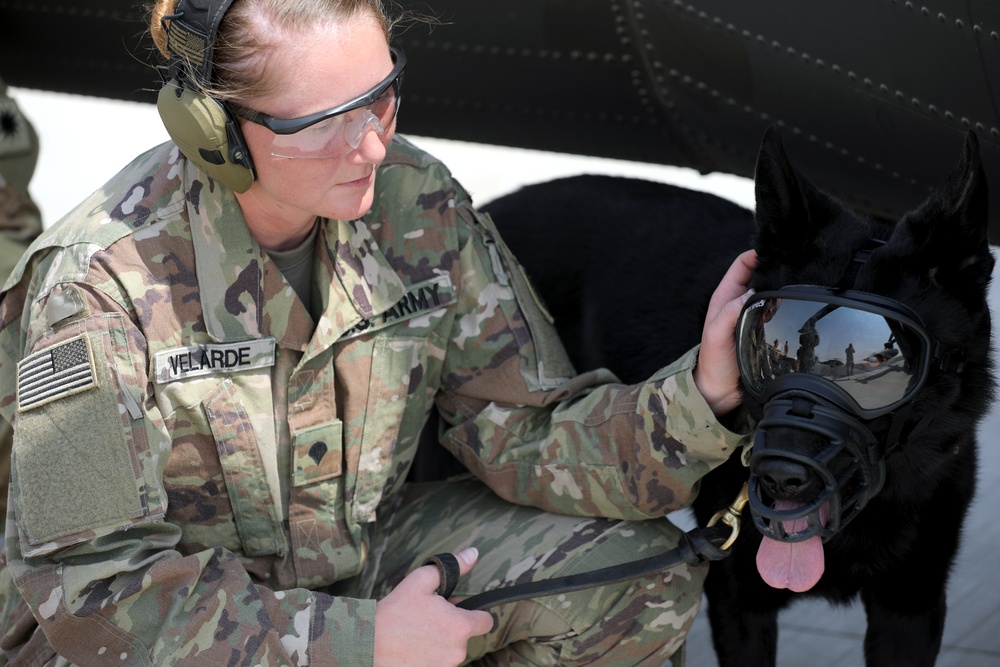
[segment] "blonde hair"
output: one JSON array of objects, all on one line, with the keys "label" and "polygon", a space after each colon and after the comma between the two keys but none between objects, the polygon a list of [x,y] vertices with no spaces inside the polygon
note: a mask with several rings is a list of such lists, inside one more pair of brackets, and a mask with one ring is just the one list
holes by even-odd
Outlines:
[{"label": "blonde hair", "polygon": [[[212,80],[198,82],[205,93],[218,99],[242,102],[270,95],[278,91],[279,82],[268,75],[267,63],[269,55],[286,44],[296,34],[314,27],[341,22],[365,13],[374,18],[384,31],[387,41],[391,40],[391,35],[395,20],[391,18],[382,0],[235,0],[221,20],[214,46]],[[150,33],[157,50],[169,60],[163,19],[174,14],[179,0],[153,0],[150,10]]]}]

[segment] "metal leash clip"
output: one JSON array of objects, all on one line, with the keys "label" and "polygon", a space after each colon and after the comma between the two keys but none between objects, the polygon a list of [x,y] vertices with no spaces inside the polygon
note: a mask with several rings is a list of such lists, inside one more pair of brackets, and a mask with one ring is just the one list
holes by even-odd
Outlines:
[{"label": "metal leash clip", "polygon": [[709,521],[707,527],[711,528],[720,520],[732,529],[729,537],[720,548],[724,551],[728,550],[735,541],[738,536],[741,524],[741,516],[743,509],[749,501],[748,484],[745,482],[736,498],[728,508],[722,509],[715,513]]}]

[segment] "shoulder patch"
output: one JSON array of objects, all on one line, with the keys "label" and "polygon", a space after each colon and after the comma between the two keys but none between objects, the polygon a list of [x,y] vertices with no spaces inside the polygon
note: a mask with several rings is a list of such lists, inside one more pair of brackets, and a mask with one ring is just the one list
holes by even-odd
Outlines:
[{"label": "shoulder patch", "polygon": [[19,362],[17,370],[17,402],[19,411],[26,411],[65,397],[97,387],[93,367],[93,355],[88,336],[80,335],[48,348],[32,354]]}]

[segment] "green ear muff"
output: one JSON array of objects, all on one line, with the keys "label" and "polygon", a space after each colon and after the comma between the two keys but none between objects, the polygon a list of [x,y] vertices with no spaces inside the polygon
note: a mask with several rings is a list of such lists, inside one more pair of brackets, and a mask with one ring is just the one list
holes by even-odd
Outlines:
[{"label": "green ear muff", "polygon": [[158,112],[170,137],[186,157],[200,166],[210,177],[238,193],[245,192],[253,183],[255,176],[252,160],[236,119],[216,100],[211,97],[171,79],[164,84],[159,93],[157,103]]}]

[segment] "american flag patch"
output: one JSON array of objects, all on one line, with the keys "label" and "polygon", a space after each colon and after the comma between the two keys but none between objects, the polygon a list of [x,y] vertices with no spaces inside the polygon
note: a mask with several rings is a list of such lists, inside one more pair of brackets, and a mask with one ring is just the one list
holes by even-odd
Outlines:
[{"label": "american flag patch", "polygon": [[18,409],[22,411],[28,410],[58,399],[92,388],[96,386],[93,370],[93,363],[89,340],[84,334],[44,350],[37,352],[22,360],[18,365],[18,380],[17,387]]}]

